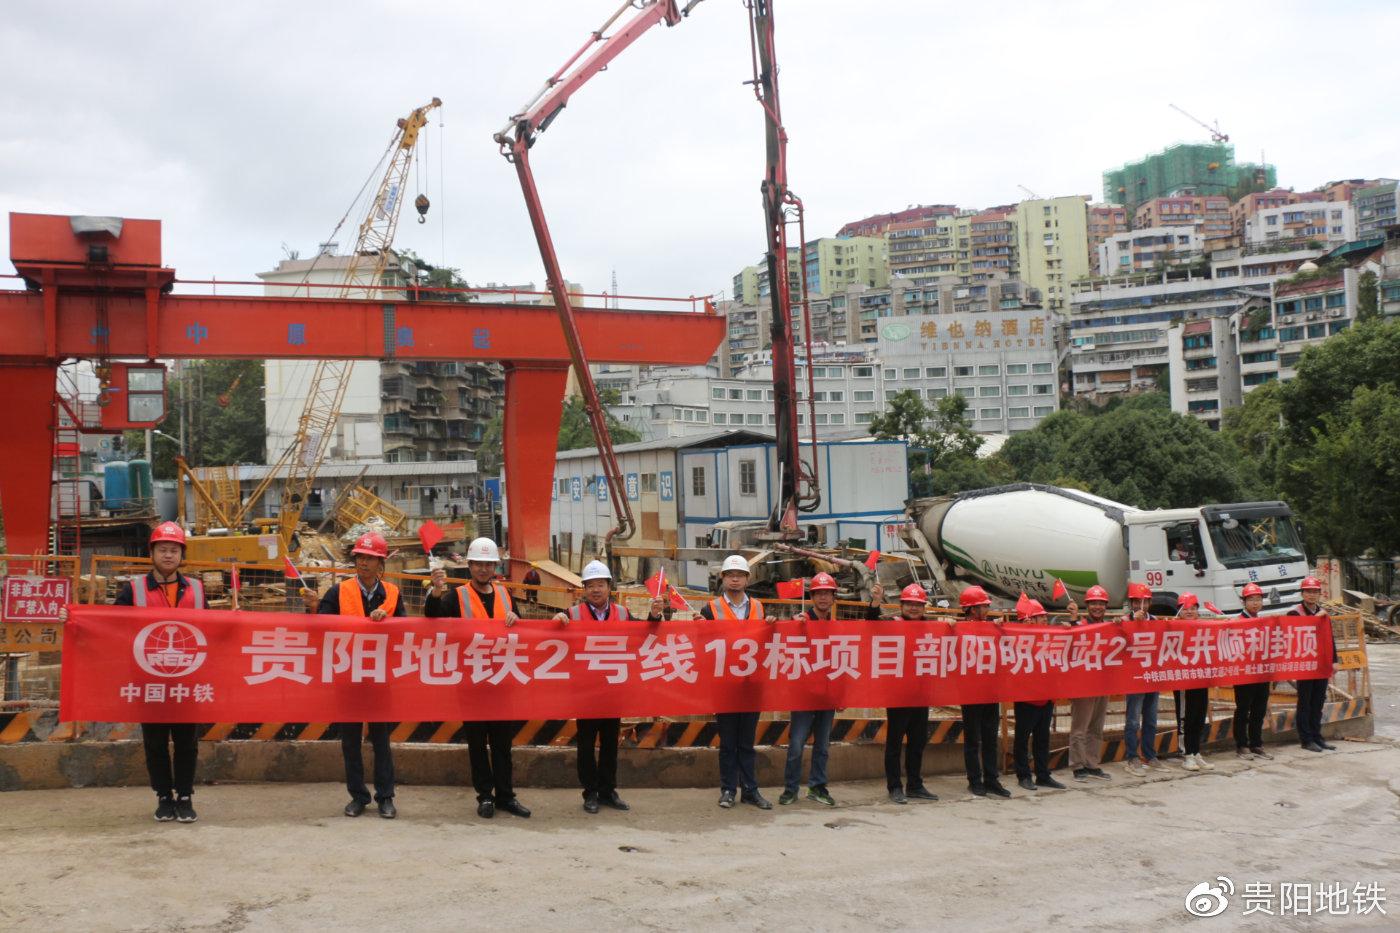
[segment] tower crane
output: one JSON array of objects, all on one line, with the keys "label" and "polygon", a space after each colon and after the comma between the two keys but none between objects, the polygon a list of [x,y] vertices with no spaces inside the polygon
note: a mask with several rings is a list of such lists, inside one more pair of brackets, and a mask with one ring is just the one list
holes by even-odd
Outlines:
[{"label": "tower crane", "polygon": [[1181,108],[1173,103],[1169,103],[1169,107],[1196,123],[1208,131],[1211,135],[1212,142],[1217,143],[1224,143],[1229,141],[1229,136],[1223,132],[1220,128],[1217,120],[1214,125],[1207,123]]}]

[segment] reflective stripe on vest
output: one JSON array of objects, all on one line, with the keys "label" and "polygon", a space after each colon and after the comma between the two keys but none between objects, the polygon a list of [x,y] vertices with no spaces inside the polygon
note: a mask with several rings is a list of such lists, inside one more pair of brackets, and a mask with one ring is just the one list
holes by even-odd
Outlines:
[{"label": "reflective stripe on vest", "polygon": [[513,612],[513,605],[509,594],[505,587],[498,583],[493,583],[494,601],[492,613],[488,616],[484,606],[474,587],[469,584],[457,588],[462,618],[504,620],[509,612]]},{"label": "reflective stripe on vest", "polygon": [[[339,615],[367,616],[359,583],[357,578],[353,577],[339,583]],[[393,616],[397,607],[399,596],[399,587],[386,581],[379,581],[385,590],[385,599],[379,608],[383,608],[388,616]]]},{"label": "reflective stripe on vest", "polygon": [[[179,574],[178,581],[184,583],[176,606],[170,608],[205,609],[204,591],[202,581]],[[147,587],[149,575],[142,575],[138,580],[132,580],[133,605],[137,607],[146,607],[151,604],[150,592]],[[163,589],[158,586],[154,592],[159,593],[159,602],[168,606],[169,602]]]},{"label": "reflective stripe on vest", "polygon": [[608,614],[605,619],[598,620],[590,609],[586,609],[586,603],[579,603],[569,609],[568,614],[571,621],[582,621],[586,619],[590,621],[609,622],[620,622],[631,621],[630,614],[626,608],[610,600]]},{"label": "reflective stripe on vest", "polygon": [[[710,600],[710,610],[716,620],[733,620],[738,621],[738,617],[734,613],[728,601],[722,597]],[[750,598],[748,610],[747,620],[761,620],[765,617],[761,602],[755,598]]]}]

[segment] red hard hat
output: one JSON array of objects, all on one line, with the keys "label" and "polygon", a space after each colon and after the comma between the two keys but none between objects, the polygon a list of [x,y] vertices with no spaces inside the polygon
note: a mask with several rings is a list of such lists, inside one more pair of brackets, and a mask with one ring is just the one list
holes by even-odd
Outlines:
[{"label": "red hard hat", "polygon": [[1241,597],[1245,598],[1253,596],[1263,596],[1263,592],[1260,586],[1256,583],[1250,582],[1245,585],[1241,591]]},{"label": "red hard hat", "polygon": [[1181,608],[1194,608],[1199,606],[1199,601],[1196,595],[1190,592],[1181,594],[1178,598],[1178,606]]},{"label": "red hard hat", "polygon": [[901,590],[900,599],[901,602],[917,602],[923,604],[927,602],[927,593],[918,583],[912,583]]},{"label": "red hard hat", "polygon": [[1317,578],[1310,576],[1303,579],[1300,585],[1300,590],[1316,590],[1320,591],[1324,588],[1322,582]]},{"label": "red hard hat", "polygon": [[186,536],[184,531],[177,523],[167,521],[156,526],[153,530],[147,546],[152,546],[157,543],[165,542],[175,543],[186,547]]},{"label": "red hard hat", "polygon": [[1130,599],[1146,599],[1150,600],[1152,596],[1152,589],[1144,583],[1130,582],[1127,588],[1127,597]]},{"label": "red hard hat", "polygon": [[1109,602],[1109,597],[1105,588],[1099,585],[1095,585],[1086,590],[1085,599],[1086,602],[1096,601]]},{"label": "red hard hat", "polygon": [[1038,601],[1034,599],[1028,599],[1021,603],[1018,603],[1017,610],[1018,620],[1023,621],[1039,616],[1046,615],[1047,613],[1043,605]]},{"label": "red hard hat", "polygon": [[383,558],[388,558],[388,545],[383,536],[373,532],[366,532],[356,540],[352,549],[352,554],[363,554]]},{"label": "red hard hat", "polygon": [[837,586],[836,581],[827,573],[822,572],[815,575],[811,579],[809,585],[809,591],[813,593],[820,591],[837,591]]},{"label": "red hard hat", "polygon": [[959,598],[961,608],[967,608],[980,605],[990,605],[991,601],[989,596],[983,588],[979,586],[974,585],[968,587],[962,591]]}]

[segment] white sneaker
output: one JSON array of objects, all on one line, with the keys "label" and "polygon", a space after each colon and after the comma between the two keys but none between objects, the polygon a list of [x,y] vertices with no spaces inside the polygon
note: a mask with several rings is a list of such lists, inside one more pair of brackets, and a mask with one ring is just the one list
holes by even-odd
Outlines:
[{"label": "white sneaker", "polygon": [[1132,775],[1141,777],[1147,775],[1147,769],[1140,761],[1132,760],[1125,763],[1125,770]]},{"label": "white sneaker", "polygon": [[1215,770],[1215,766],[1198,753],[1195,757],[1197,764],[1200,766],[1201,770],[1207,771],[1211,771]]},{"label": "white sneaker", "polygon": [[1152,760],[1147,766],[1150,770],[1164,771],[1168,771],[1172,769],[1160,758],[1153,758]]},{"label": "white sneaker", "polygon": [[1183,767],[1185,770],[1195,772],[1201,770],[1201,767],[1197,760],[1197,756],[1191,755],[1186,755],[1184,758]]}]

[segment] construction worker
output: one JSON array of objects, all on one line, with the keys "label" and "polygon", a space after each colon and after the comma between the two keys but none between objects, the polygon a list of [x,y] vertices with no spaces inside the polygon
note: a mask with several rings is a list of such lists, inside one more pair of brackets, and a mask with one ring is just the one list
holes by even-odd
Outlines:
[{"label": "construction worker", "polygon": [[[1016,701],[1014,705],[1014,733],[1013,758],[1020,788],[1034,792],[1039,788],[1066,789],[1052,776],[1049,765],[1049,743],[1054,710],[1053,700]],[[1017,623],[1033,625],[1051,625],[1047,611],[1038,600],[1027,599],[1017,605]]]},{"label": "construction worker", "polygon": [[[1069,742],[1069,760],[1074,779],[1081,782],[1094,778],[1109,781],[1110,777],[1101,767],[1103,729],[1107,706],[1107,697],[1080,697],[1071,700],[1071,728]],[[1085,619],[1080,619],[1077,606],[1071,601],[1069,608],[1071,625],[1104,623],[1107,619],[1108,593],[1101,585],[1094,585],[1087,590],[1085,596]]]},{"label": "construction worker", "polygon": [[[142,723],[141,728],[148,778],[159,802],[153,816],[156,821],[192,823],[198,818],[191,802],[198,754],[197,725],[193,723]],[[152,570],[123,584],[113,602],[117,606],[206,609],[202,581],[179,573],[186,549],[186,537],[182,528],[174,522],[163,522],[155,527],[148,541]],[[67,608],[60,611],[60,622],[67,622]]]},{"label": "construction worker", "polygon": [[[1296,720],[1300,743],[1304,749],[1315,752],[1335,750],[1335,746],[1328,743],[1322,733],[1322,716],[1330,677],[1296,681],[1297,695]],[[1297,611],[1297,615],[1316,616],[1328,615],[1321,603],[1322,583],[1317,577],[1307,576],[1300,585],[1302,604]],[[1331,647],[1332,653],[1331,670],[1335,671],[1337,652],[1334,633]]]},{"label": "construction worker", "polygon": [[[331,586],[318,603],[315,589],[305,588],[304,593],[309,612],[314,604],[316,613],[360,617],[379,622],[387,618],[407,616],[398,586],[382,579],[389,547],[383,536],[367,531],[357,539],[352,547],[356,575]],[[374,751],[374,798],[381,818],[394,819],[397,814],[395,803],[395,776],[390,739],[394,723],[390,722],[369,722],[368,736]],[[337,723],[341,741],[347,788],[352,798],[343,811],[347,817],[359,817],[372,799],[365,784],[362,746],[364,723]]]},{"label": "construction worker", "polygon": [[[961,706],[965,763],[970,792],[975,796],[984,797],[989,793],[999,797],[1010,797],[1012,793],[1001,784],[999,777],[1000,766],[998,743],[1000,720],[1000,705],[996,703],[967,704]],[[989,621],[988,616],[991,599],[981,586],[972,585],[962,590],[959,600],[965,621]]]},{"label": "construction worker", "polygon": [[[583,809],[590,814],[599,813],[600,804],[621,811],[627,811],[631,808],[619,796],[616,789],[618,751],[621,719],[617,718],[577,719],[577,772],[584,798]],[[612,575],[607,565],[595,559],[585,566],[581,575],[584,598],[567,612],[559,612],[553,619],[563,625],[585,621],[618,623],[632,621],[628,608],[611,600]],[[663,600],[658,596],[652,599],[648,621],[661,621]]]},{"label": "construction worker", "polygon": [[[834,722],[835,710],[793,711],[790,716],[790,728],[785,770],[785,788],[778,800],[780,805],[789,805],[797,799],[801,779],[803,751],[808,735],[812,737],[812,753],[807,798],[827,806],[835,806],[835,802],[828,790],[826,771],[831,733]],[[812,576],[808,588],[813,608],[796,615],[796,622],[828,622],[836,620],[835,603],[837,584],[829,574],[822,572]]]},{"label": "construction worker", "polygon": [[[470,578],[468,583],[450,592],[443,568],[434,569],[430,576],[430,588],[425,600],[425,615],[434,618],[458,617],[479,622],[494,620],[509,628],[518,621],[508,589],[495,580],[500,557],[496,543],[488,537],[478,537],[469,544],[466,556]],[[465,723],[473,783],[477,798],[477,815],[482,818],[493,818],[498,809],[526,819],[532,812],[518,800],[513,789],[512,741],[522,725],[519,721],[490,720]]]},{"label": "construction worker", "polygon": [[[1183,769],[1190,771],[1212,771],[1216,768],[1199,753],[1209,704],[1209,687],[1185,690],[1182,697],[1183,739],[1184,758]],[[1195,594],[1187,592],[1178,597],[1178,619],[1195,621],[1199,619],[1199,599]]]},{"label": "construction worker", "polygon": [[[756,775],[756,753],[754,745],[759,717],[759,712],[727,712],[716,714],[716,724],[720,739],[719,759],[721,786],[719,806],[726,809],[734,807],[737,790],[740,801],[764,810],[772,809],[772,804],[759,792]],[[718,622],[754,621],[765,619],[764,608],[758,599],[749,597],[745,591],[751,576],[748,561],[740,554],[726,556],[721,565],[721,593],[703,607],[700,614],[706,620]]]},{"label": "construction worker", "polygon": [[[890,801],[905,805],[909,798],[937,801],[939,797],[925,787],[922,777],[922,760],[928,740],[929,708],[925,706],[888,708],[884,760],[885,773]],[[926,617],[927,593],[918,583],[910,583],[900,594],[900,620],[923,621]],[[873,616],[868,610],[866,618],[878,618],[878,605],[883,599],[883,588],[876,583],[872,597]]]},{"label": "construction worker", "polygon": [[[1264,750],[1262,739],[1263,722],[1268,710],[1268,703],[1271,687],[1268,680],[1262,682],[1235,685],[1234,690],[1236,706],[1233,723],[1233,728],[1238,758],[1245,760],[1257,759],[1272,760],[1273,756]],[[1263,591],[1257,583],[1250,582],[1241,589],[1243,610],[1238,618],[1245,619],[1258,618],[1263,604]]]},{"label": "construction worker", "polygon": [[[1136,776],[1145,776],[1149,769],[1167,770],[1167,766],[1161,762],[1156,752],[1156,740],[1159,703],[1159,694],[1154,691],[1127,695],[1124,730],[1125,770]],[[1127,588],[1129,609],[1127,619],[1138,621],[1151,620],[1150,607],[1152,592],[1149,585],[1130,581]]]}]

